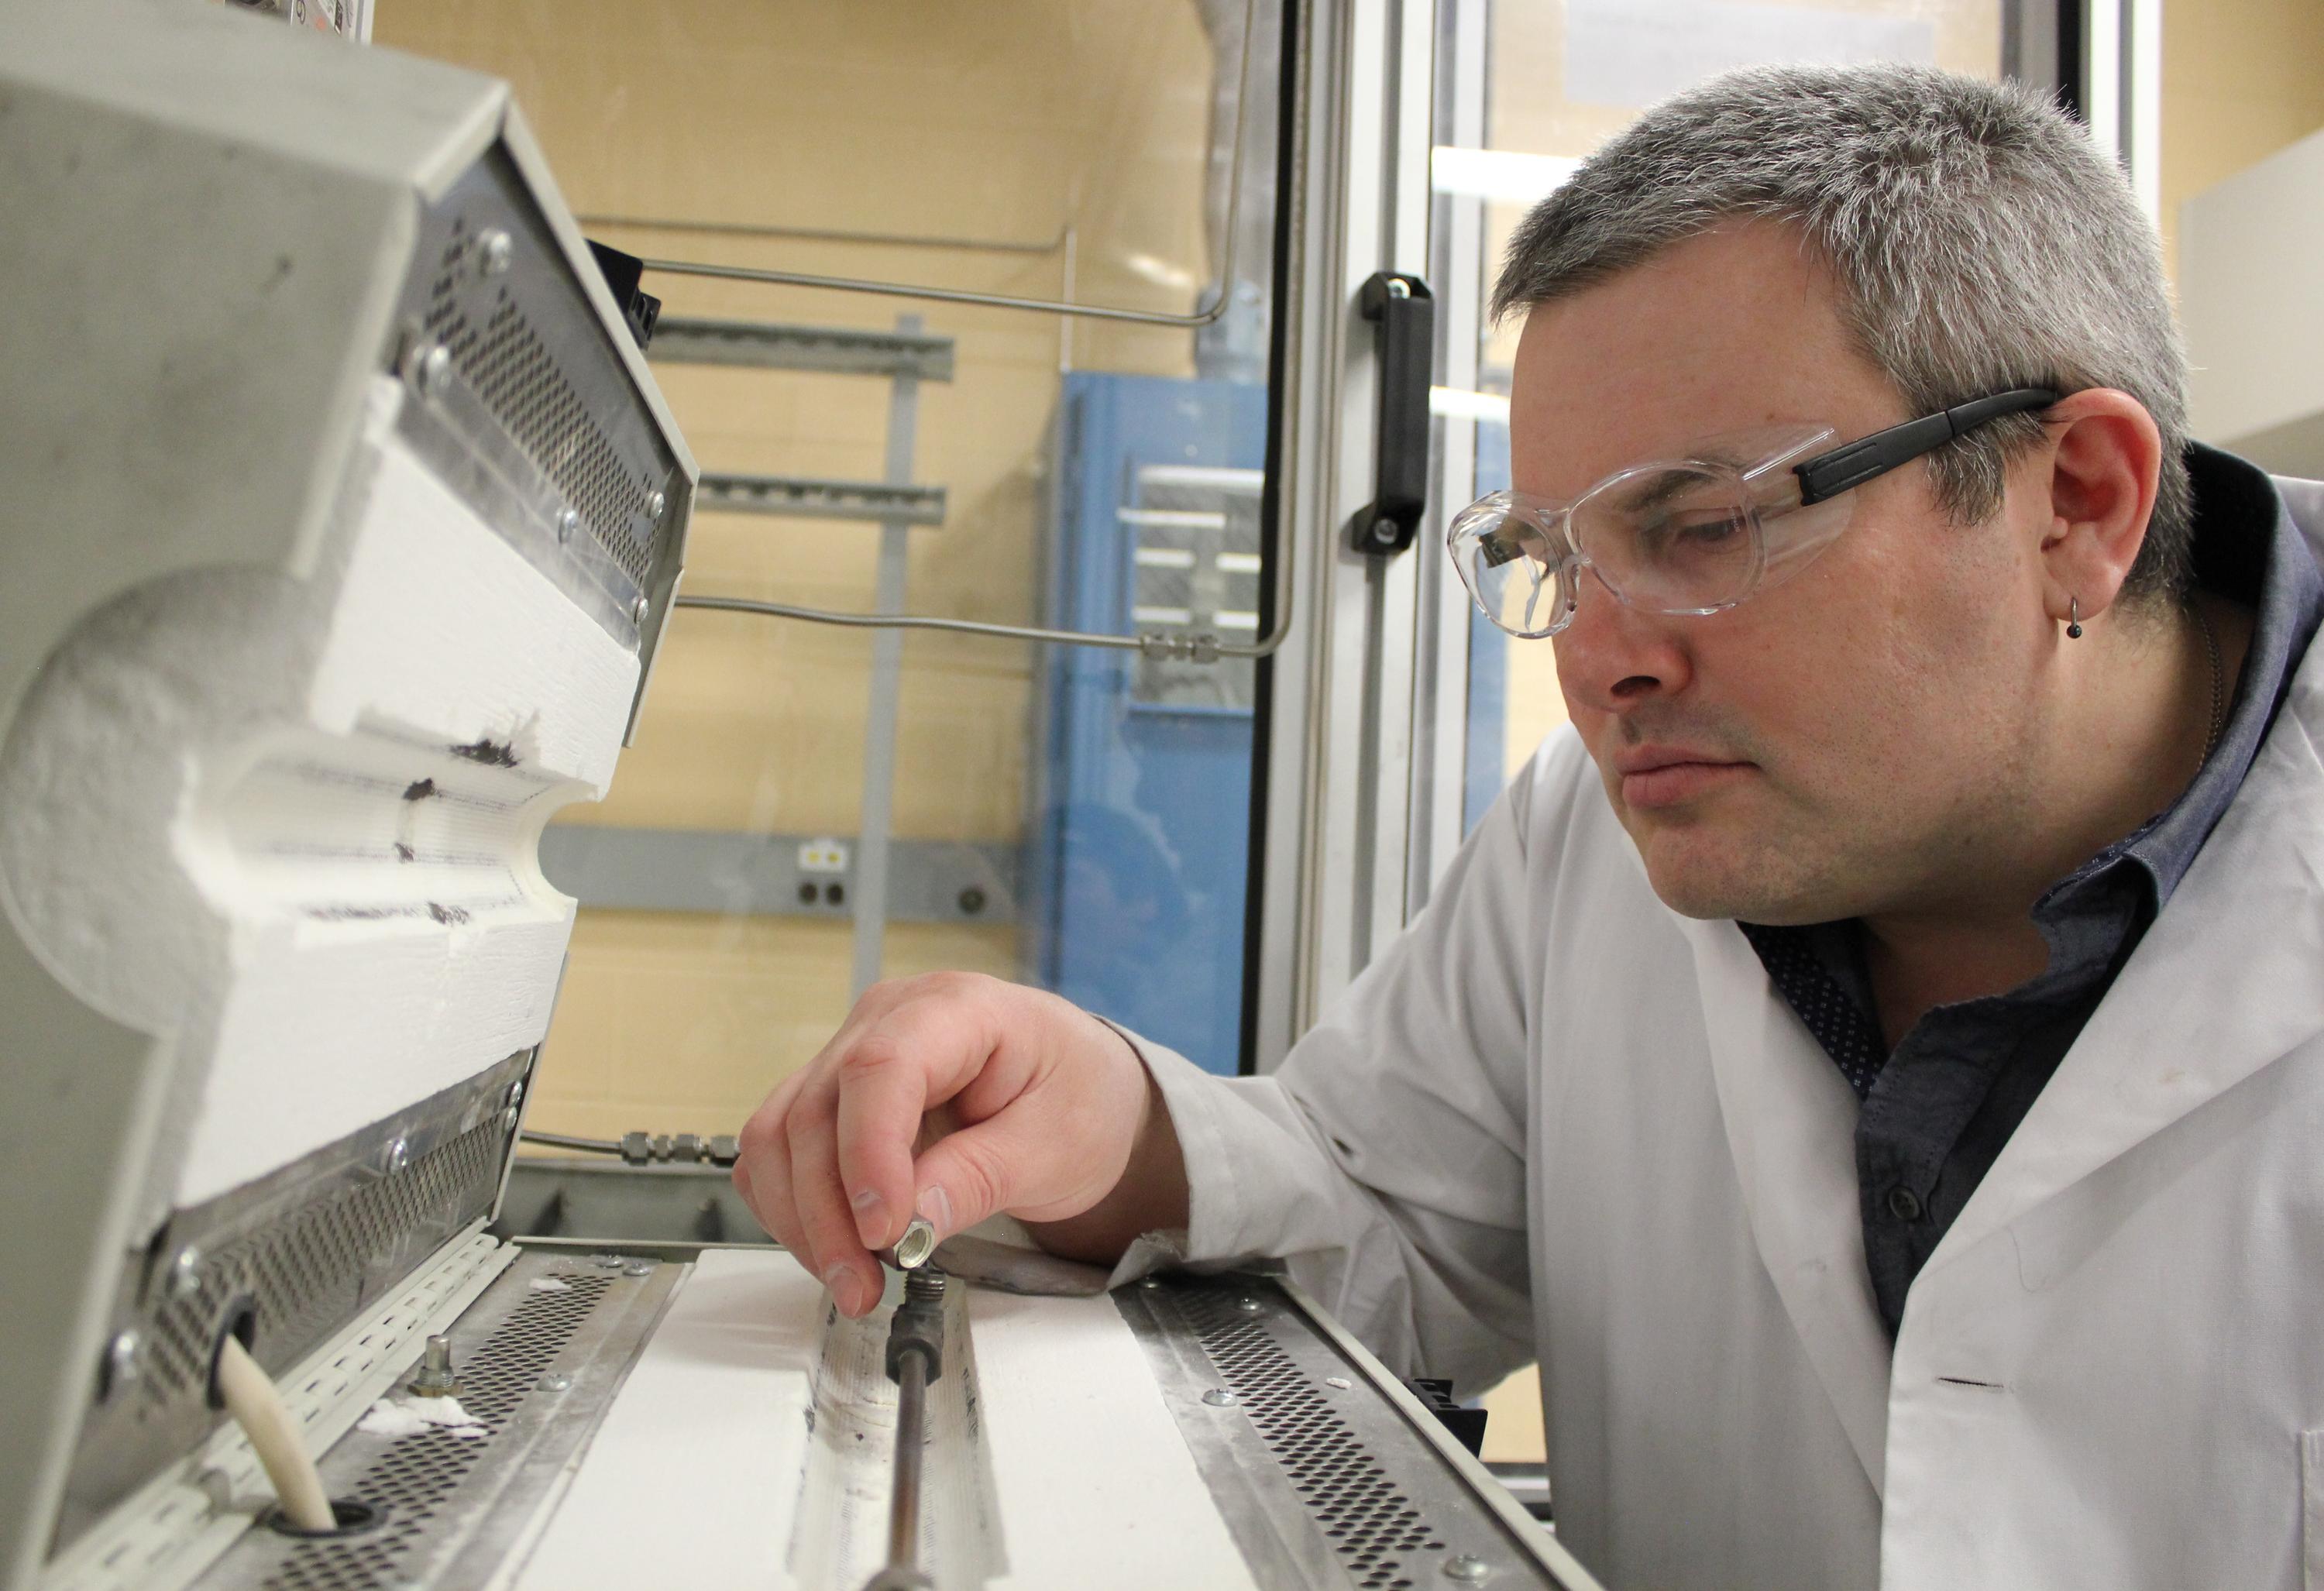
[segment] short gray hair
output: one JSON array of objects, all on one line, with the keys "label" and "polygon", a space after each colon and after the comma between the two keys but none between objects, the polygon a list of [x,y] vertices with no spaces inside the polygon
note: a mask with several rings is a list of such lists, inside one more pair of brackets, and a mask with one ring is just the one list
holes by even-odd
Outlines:
[{"label": "short gray hair", "polygon": [[[1766,218],[1796,225],[1838,276],[1850,332],[1916,415],[2011,387],[2118,388],[2143,402],[2159,427],[2164,449],[2157,503],[2125,590],[2135,595],[2178,596],[2189,588],[2192,494],[2184,463],[2186,364],[2154,235],[2120,170],[2072,120],[2027,89],[1923,68],[1762,67],[1728,73],[1657,106],[1593,155],[1517,227],[1491,300],[1496,317],[1587,289],[1729,218]],[[2034,416],[1998,420],[1930,455],[1939,501],[1957,522],[1978,523],[1998,510],[2007,463],[2040,433]]]}]

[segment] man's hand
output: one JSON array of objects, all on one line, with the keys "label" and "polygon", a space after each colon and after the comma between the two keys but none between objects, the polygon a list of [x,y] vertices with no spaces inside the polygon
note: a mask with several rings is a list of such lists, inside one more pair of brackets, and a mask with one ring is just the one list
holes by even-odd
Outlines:
[{"label": "man's hand", "polygon": [[1187,1224],[1184,1161],[1158,1093],[1136,1053],[1119,1034],[1065,1000],[1038,990],[966,973],[940,973],[874,986],[815,1060],[776,1089],[744,1127],[733,1175],[737,1190],[769,1231],[827,1284],[843,1313],[860,1317],[879,1300],[882,1273],[871,1250],[894,1244],[916,1212],[931,1221],[940,1240],[1001,1211],[1035,1224],[1043,1245],[1072,1257],[1111,1262],[1141,1232]]}]

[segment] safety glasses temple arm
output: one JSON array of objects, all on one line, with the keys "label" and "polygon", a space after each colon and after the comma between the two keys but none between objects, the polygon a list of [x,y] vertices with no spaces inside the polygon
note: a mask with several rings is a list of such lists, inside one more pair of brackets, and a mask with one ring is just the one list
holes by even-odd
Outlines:
[{"label": "safety glasses temple arm", "polygon": [[1865,483],[2003,415],[2051,407],[2061,400],[2061,393],[2048,388],[2020,388],[1984,397],[1873,433],[1793,467],[1800,482],[1802,505],[1815,504]]}]

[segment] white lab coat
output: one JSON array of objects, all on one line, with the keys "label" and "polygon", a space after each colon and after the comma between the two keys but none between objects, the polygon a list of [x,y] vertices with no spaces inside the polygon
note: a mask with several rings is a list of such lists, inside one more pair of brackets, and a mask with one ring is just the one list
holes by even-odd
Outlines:
[{"label": "white lab coat", "polygon": [[[1275,1254],[1394,1367],[1457,1376],[1465,1394],[1531,1358],[1540,1361],[1554,1503],[1564,1543],[1612,1587],[1807,1587],[2324,1590],[2324,646],[2308,656],[2236,802],[1914,1285],[1892,1355],[1862,1254],[1852,1093],[1731,923],[1688,921],[1659,904],[1573,733],[1554,735],[1479,827],[1424,912],[1270,1078],[1219,1081],[1149,1046],[1194,1188],[1188,1249],[1197,1260]],[[2324,520],[2324,489],[2280,483],[2312,538]]]}]

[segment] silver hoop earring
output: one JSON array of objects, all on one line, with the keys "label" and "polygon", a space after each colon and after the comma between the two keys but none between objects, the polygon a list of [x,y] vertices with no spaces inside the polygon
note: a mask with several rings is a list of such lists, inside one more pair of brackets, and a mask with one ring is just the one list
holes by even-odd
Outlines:
[{"label": "silver hoop earring", "polygon": [[2083,628],[2079,621],[2079,608],[2078,600],[2070,597],[2070,622],[2065,632],[2069,639],[2080,639],[2084,632]]}]

